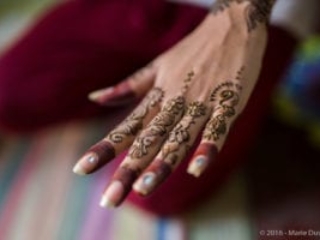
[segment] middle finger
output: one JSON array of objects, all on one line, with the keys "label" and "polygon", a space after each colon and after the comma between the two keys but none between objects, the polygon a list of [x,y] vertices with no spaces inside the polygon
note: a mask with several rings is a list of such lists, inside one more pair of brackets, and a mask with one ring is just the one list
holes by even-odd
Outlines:
[{"label": "middle finger", "polygon": [[185,99],[183,96],[179,96],[168,101],[157,115],[137,137],[129,150],[128,154],[115,173],[102,199],[101,205],[105,205],[114,206],[119,205],[130,191],[133,183],[144,168],[146,168],[153,159],[159,150],[163,142],[167,137],[169,133],[181,118],[184,112],[185,106]]}]

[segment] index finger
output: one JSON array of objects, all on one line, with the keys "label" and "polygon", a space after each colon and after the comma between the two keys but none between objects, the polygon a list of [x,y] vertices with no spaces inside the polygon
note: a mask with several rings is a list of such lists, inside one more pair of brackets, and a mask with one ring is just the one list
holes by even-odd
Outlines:
[{"label": "index finger", "polygon": [[131,145],[134,139],[144,126],[146,126],[157,112],[159,111],[161,102],[163,97],[163,91],[158,88],[153,88],[149,93],[133,112],[120,124],[112,131],[102,140],[90,148],[89,149],[78,162],[75,166],[73,170],[76,173],[82,175],[91,173],[102,167],[113,159],[119,154],[126,149]]}]

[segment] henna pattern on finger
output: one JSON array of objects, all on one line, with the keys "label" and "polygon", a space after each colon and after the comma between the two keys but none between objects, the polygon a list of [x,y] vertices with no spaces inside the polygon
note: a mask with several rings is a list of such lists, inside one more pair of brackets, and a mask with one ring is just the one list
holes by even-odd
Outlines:
[{"label": "henna pattern on finger", "polygon": [[215,160],[216,156],[218,153],[218,147],[217,142],[221,136],[226,135],[228,130],[228,119],[229,119],[236,115],[236,107],[240,101],[240,96],[242,89],[241,83],[243,80],[243,75],[246,67],[242,66],[236,75],[235,81],[231,81],[225,82],[217,86],[212,92],[210,96],[210,100],[214,106],[213,114],[211,118],[207,123],[204,131],[202,136],[202,140],[200,144],[197,148],[188,167],[187,172],[195,177],[199,177],[207,168],[211,162]]},{"label": "henna pattern on finger", "polygon": [[119,144],[123,143],[126,138],[131,138],[137,135],[139,131],[143,128],[143,122],[149,112],[153,108],[157,107],[162,100],[164,93],[160,88],[153,88],[149,93],[144,99],[140,105],[134,110],[132,114],[112,131],[107,135],[107,137],[89,149],[86,153],[78,162],[73,169],[74,172],[81,175],[91,173],[106,164],[114,158],[118,152],[122,151],[127,146],[121,145],[115,146]]},{"label": "henna pattern on finger", "polygon": [[190,104],[183,119],[181,120],[169,134],[169,136],[161,151],[163,159],[170,163],[174,167],[177,163],[177,162],[181,157],[181,153],[177,153],[183,148],[183,152],[182,154],[184,158],[190,150],[191,146],[189,145],[190,139],[190,127],[196,123],[196,119],[200,118],[205,116],[207,111],[205,104],[197,101]]},{"label": "henna pattern on finger", "polygon": [[235,109],[238,104],[240,100],[240,93],[242,89],[241,85],[237,83],[229,82],[225,82],[217,87],[212,93],[210,97],[210,101],[215,103],[216,107],[213,113],[214,117],[211,118],[207,124],[203,134],[203,139],[210,141],[215,141],[219,140],[221,136],[227,134],[228,127],[227,120],[232,117],[236,115],[236,109]]},{"label": "henna pattern on finger", "polygon": [[198,102],[192,102],[189,106],[184,116],[180,122],[175,127],[170,133],[168,138],[162,148],[160,157],[154,160],[134,185],[135,191],[143,195],[148,195],[159,185],[166,179],[181,160],[186,156],[190,149],[194,136],[192,136],[190,132],[191,126],[195,124],[199,124],[199,119],[204,118],[207,114],[208,107],[204,103]]},{"label": "henna pattern on finger", "polygon": [[240,4],[244,2],[248,2],[249,3],[244,12],[247,24],[248,30],[248,32],[250,32],[257,28],[258,24],[266,24],[268,23],[272,8],[275,2],[275,0],[217,0],[213,5],[211,10],[212,14],[216,15],[220,13],[221,12],[223,12],[231,6],[231,3],[235,3]]},{"label": "henna pattern on finger", "polygon": [[[214,141],[218,141],[220,137],[226,134],[228,129],[228,119],[236,115],[236,109],[235,109],[239,102],[240,98],[240,93],[242,89],[241,85],[237,83],[231,82],[226,82],[221,84],[213,90],[210,97],[210,101],[216,106],[213,112],[213,116],[208,122],[203,133],[202,140],[203,142],[198,147],[192,158],[187,171],[190,174],[196,177],[199,177],[213,160],[216,156],[218,152],[218,147]],[[242,79],[241,75],[243,70],[240,70],[236,79],[238,80]]]},{"label": "henna pattern on finger", "polygon": [[133,159],[139,159],[149,154],[149,149],[158,142],[162,138],[168,134],[168,133],[173,127],[177,121],[184,114],[185,102],[185,98],[181,96],[175,98],[168,101],[163,108],[163,110],[151,121],[143,132],[137,137],[129,151],[129,156]]},{"label": "henna pattern on finger", "polygon": [[187,78],[184,80],[184,84],[182,89],[182,93],[188,92],[187,91],[189,88],[190,83],[192,80],[195,74],[194,71],[192,71],[187,74]]},{"label": "henna pattern on finger", "polygon": [[121,143],[127,137],[132,137],[136,135],[143,127],[143,121],[148,113],[149,113],[150,109],[156,107],[162,100],[164,93],[160,88],[153,88],[149,93],[142,102],[126,120],[125,120],[111,132],[109,134],[105,139],[115,144]]}]

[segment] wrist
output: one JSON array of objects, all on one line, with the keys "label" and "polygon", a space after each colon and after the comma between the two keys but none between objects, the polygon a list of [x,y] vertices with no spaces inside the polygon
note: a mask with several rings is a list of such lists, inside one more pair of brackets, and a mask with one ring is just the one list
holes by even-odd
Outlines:
[{"label": "wrist", "polygon": [[[225,47],[246,52],[246,54],[256,56],[255,59],[261,59],[266,46],[267,38],[267,21],[268,16],[265,18],[259,18],[255,24],[254,28],[250,28],[247,17],[248,7],[249,2],[244,0],[239,0],[241,3],[236,2],[231,4],[228,8],[221,10],[217,13],[209,13],[203,21],[190,37],[196,39],[199,45],[204,46],[209,53],[215,51],[213,50],[223,48]],[[271,8],[268,12],[270,13]]]},{"label": "wrist", "polygon": [[249,34],[263,28],[265,29],[269,21],[270,15],[275,2],[275,0],[217,0],[213,5],[210,12],[208,18],[216,19],[212,21],[219,20],[223,25],[227,26],[231,26],[240,30],[241,31],[245,31]]}]

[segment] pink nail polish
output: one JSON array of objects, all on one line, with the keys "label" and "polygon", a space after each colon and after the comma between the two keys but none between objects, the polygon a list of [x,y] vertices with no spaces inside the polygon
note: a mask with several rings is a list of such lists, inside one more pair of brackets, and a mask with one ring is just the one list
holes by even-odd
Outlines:
[{"label": "pink nail polish", "polygon": [[204,171],[207,167],[209,162],[206,156],[200,155],[196,157],[195,157],[190,164],[187,170],[188,173],[196,177],[199,177]]},{"label": "pink nail polish", "polygon": [[93,93],[89,99],[94,98],[94,100],[103,105],[109,106],[126,104],[131,102],[136,99],[136,96],[128,82],[123,82],[116,86],[117,87],[110,88],[101,93],[97,92],[98,93]]},{"label": "pink nail polish", "polygon": [[203,143],[201,144],[200,144],[195,153],[188,167],[187,172],[192,175],[196,177],[199,177],[205,170],[211,162],[215,160],[217,153],[218,155],[218,150],[216,146],[214,144],[208,143]]},{"label": "pink nail polish", "polygon": [[73,170],[76,173],[82,175],[89,174],[93,172],[106,164],[115,158],[115,150],[113,146],[107,141],[102,141],[92,146],[87,152],[78,162],[75,166]]},{"label": "pink nail polish", "polygon": [[123,184],[119,181],[113,181],[109,186],[103,195],[100,202],[100,206],[103,207],[108,208],[116,207],[119,203],[121,200],[124,193],[124,189]]},{"label": "pink nail polish", "polygon": [[[109,194],[109,197],[107,198],[110,203],[111,200],[111,205],[118,206],[122,203],[130,192],[132,188],[132,185],[137,178],[138,174],[139,176],[139,171],[137,170],[131,169],[127,167],[121,167],[117,169],[112,178],[111,184],[109,186],[106,191],[108,197]],[[109,201],[111,194],[112,196],[116,195],[117,196],[110,200]],[[119,190],[120,188],[119,186],[121,186],[121,191]],[[111,192],[117,192],[117,194],[113,193]]]},{"label": "pink nail polish", "polygon": [[152,172],[147,172],[149,173],[146,173],[138,179],[138,180],[134,185],[133,187],[135,191],[143,195],[147,195],[155,186],[156,182],[156,174]]},{"label": "pink nail polish", "polygon": [[80,175],[84,175],[89,173],[91,172],[97,167],[98,163],[98,159],[97,155],[93,153],[88,153],[90,154],[87,154],[78,161],[78,162],[73,169],[73,172]]},{"label": "pink nail polish", "polygon": [[109,88],[101,90],[98,90],[93,92],[89,94],[88,98],[92,101],[99,101],[99,99],[103,96],[107,96],[114,92],[114,87],[109,87]]}]

